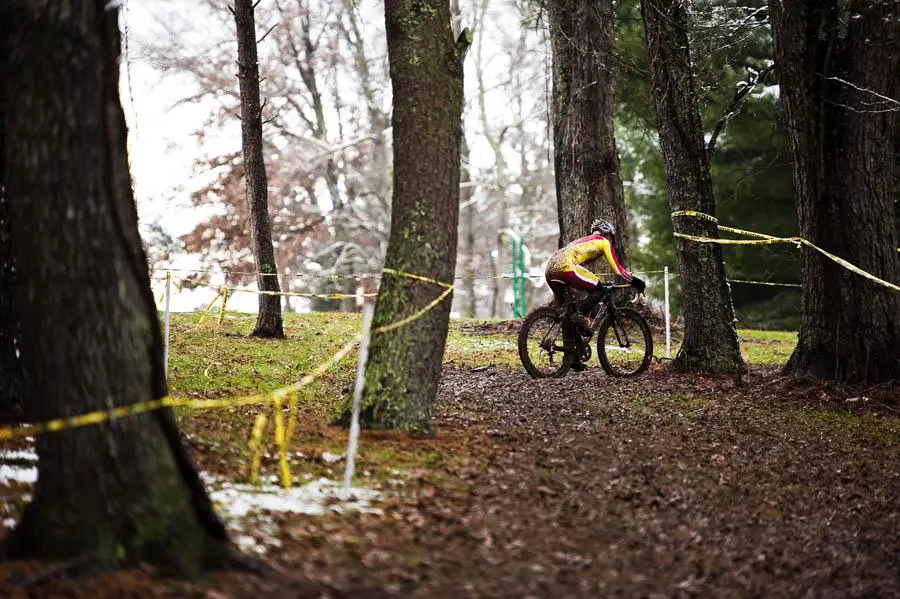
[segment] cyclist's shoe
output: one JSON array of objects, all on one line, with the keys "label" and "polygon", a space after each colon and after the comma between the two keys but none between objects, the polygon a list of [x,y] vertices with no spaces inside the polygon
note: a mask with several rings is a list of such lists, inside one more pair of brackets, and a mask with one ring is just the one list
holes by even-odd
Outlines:
[{"label": "cyclist's shoe", "polygon": [[579,313],[574,313],[570,315],[570,320],[579,330],[579,332],[586,336],[591,336],[593,332],[590,318]]},{"label": "cyclist's shoe", "polygon": [[577,371],[584,371],[588,369],[588,365],[583,362],[578,361],[578,362],[573,363],[572,367],[572,370]]}]

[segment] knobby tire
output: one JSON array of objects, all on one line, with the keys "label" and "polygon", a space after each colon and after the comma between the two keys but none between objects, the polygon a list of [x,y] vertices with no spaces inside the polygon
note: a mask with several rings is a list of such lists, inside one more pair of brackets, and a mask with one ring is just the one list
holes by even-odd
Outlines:
[{"label": "knobby tire", "polygon": [[[608,314],[597,332],[597,351],[599,360],[604,371],[610,376],[621,377],[637,376],[647,370],[652,360],[653,352],[653,340],[650,327],[644,317],[631,308],[620,308],[614,313]],[[645,349],[643,358],[637,369],[626,372],[622,372],[613,365],[607,354],[606,336],[609,329],[615,323],[631,321],[637,325],[645,345]]]},{"label": "knobby tire", "polygon": [[574,361],[575,356],[569,352],[558,352],[560,359],[559,367],[555,371],[545,372],[541,371],[533,362],[528,352],[529,333],[536,322],[549,317],[560,324],[560,342],[564,342],[564,328],[565,322],[561,313],[556,309],[549,307],[542,307],[535,310],[526,317],[520,328],[518,336],[518,346],[520,359],[526,371],[534,378],[558,378],[564,376],[570,369]]}]

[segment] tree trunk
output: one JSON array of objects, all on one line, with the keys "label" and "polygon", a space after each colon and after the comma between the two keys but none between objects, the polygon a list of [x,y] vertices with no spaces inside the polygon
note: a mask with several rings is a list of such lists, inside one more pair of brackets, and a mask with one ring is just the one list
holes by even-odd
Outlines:
[{"label": "tree trunk", "polygon": [[[460,252],[463,262],[463,278],[459,280],[460,290],[463,296],[461,314],[465,317],[475,317],[477,313],[477,300],[475,292],[476,284],[475,280],[476,272],[475,237],[475,215],[476,207],[473,201],[474,191],[472,184],[470,161],[470,149],[465,133],[465,117],[461,121],[462,132],[461,147],[461,183],[459,199],[462,219]],[[462,13],[459,0],[451,0],[452,35],[457,38],[462,32]]]},{"label": "tree trunk", "polygon": [[[138,403],[167,395],[161,332],[150,288],[146,260],[137,230],[137,217],[128,170],[125,121],[118,95],[120,46],[117,8],[104,7],[105,2],[22,0],[0,6],[0,23],[7,21],[12,33],[0,39],[0,61],[6,61],[1,88],[5,90],[6,173],[14,259],[18,268],[17,302],[22,322],[22,356],[26,372],[42,373],[29,381],[30,404],[36,419],[43,420]],[[229,552],[225,532],[185,451],[171,409],[38,436],[39,477],[22,519],[4,543],[1,557],[82,558],[107,566],[151,562],[187,575],[223,562]]]},{"label": "tree trunk", "polygon": [[[447,282],[453,279],[457,247],[463,78],[461,58],[451,32],[449,3],[444,0],[411,0],[407,2],[385,2],[385,14],[389,62],[393,96],[393,205],[390,237],[385,263],[386,267]],[[370,427],[399,428],[417,436],[431,434],[431,410],[441,369],[451,303],[449,297],[417,321],[398,329],[373,337],[366,371],[363,422]],[[373,320],[374,329],[409,316],[435,299],[444,289],[432,283],[384,273]]]},{"label": "tree trunk", "polygon": [[[900,254],[896,251],[897,236],[892,218],[893,177],[898,136],[898,107],[895,100],[900,96],[900,27],[896,24],[900,2],[782,0],[769,3],[784,112],[790,139],[801,237],[887,281],[900,282]],[[785,369],[797,375],[828,379],[880,381],[900,378],[900,295],[842,267],[810,248],[803,248],[801,270],[803,297],[798,345]]]},{"label": "tree trunk", "polygon": [[[21,337],[21,328],[14,304],[14,293],[17,283],[17,274],[13,260],[10,235],[9,208],[6,190],[5,160],[5,115],[4,100],[8,94],[0,86],[0,422],[10,422],[22,419],[25,405],[25,380],[18,349]],[[0,62],[0,85],[5,79],[3,72],[4,65]],[[0,37],[9,34],[0,29]]]},{"label": "tree trunk", "polygon": [[[256,262],[258,287],[261,291],[279,293],[280,289],[268,211],[267,179],[263,152],[262,129],[262,112],[260,102],[259,77],[253,0],[235,0],[233,12],[235,19],[238,47],[238,71],[241,105],[242,148],[250,218],[250,228],[253,254]],[[272,338],[284,338],[280,295],[260,292],[258,314],[253,336]]]},{"label": "tree trunk", "polygon": [[[665,168],[669,203],[671,211],[692,210],[715,215],[715,201],[696,97],[687,32],[688,19],[682,0],[641,0],[648,54],[652,93],[658,120],[659,137]],[[676,237],[675,244],[678,266],[683,285],[684,340],[676,358],[677,366],[714,372],[735,372],[743,369],[730,290],[726,282],[721,246],[699,243]],[[717,226],[711,221],[695,218],[673,217],[673,228],[676,233],[713,237],[717,237]]]},{"label": "tree trunk", "polygon": [[613,127],[613,43],[614,21],[612,0],[549,0],[548,6],[551,46],[553,58],[552,118],[555,174],[560,232],[560,247],[573,240],[589,234],[592,220],[603,217],[614,224],[617,232],[613,245],[619,258],[625,263],[629,236],[620,168]]},{"label": "tree trunk", "polygon": [[461,187],[459,198],[461,208],[462,224],[462,241],[460,251],[463,261],[463,277],[460,282],[463,297],[462,310],[462,315],[466,317],[477,317],[477,299],[475,293],[476,259],[475,250],[475,215],[476,207],[472,199],[474,194],[471,184],[471,171],[469,165],[470,154],[468,144],[463,133],[461,157],[462,167],[461,179],[465,187]]}]

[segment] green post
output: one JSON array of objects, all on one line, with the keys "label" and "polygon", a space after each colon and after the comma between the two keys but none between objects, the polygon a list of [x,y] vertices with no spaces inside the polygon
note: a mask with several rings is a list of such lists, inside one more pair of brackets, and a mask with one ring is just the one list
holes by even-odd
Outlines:
[{"label": "green post", "polygon": [[524,258],[523,243],[521,237],[513,237],[511,241],[512,248],[513,286],[514,299],[513,306],[513,313],[515,318],[523,318],[525,315],[526,307],[524,271]]}]

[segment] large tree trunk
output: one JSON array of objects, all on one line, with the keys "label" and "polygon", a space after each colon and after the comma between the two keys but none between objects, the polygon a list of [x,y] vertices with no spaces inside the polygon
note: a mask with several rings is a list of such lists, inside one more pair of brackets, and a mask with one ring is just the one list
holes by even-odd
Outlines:
[{"label": "large tree trunk", "polygon": [[[893,173],[897,148],[898,110],[896,100],[900,95],[900,28],[897,23],[900,2],[781,0],[769,2],[784,111],[790,137],[801,237],[887,281],[900,282],[900,257],[893,219]],[[798,375],[829,379],[877,381],[900,378],[900,295],[847,270],[810,248],[803,248],[802,267],[803,300],[798,344],[786,368]]]},{"label": "large tree trunk", "polygon": [[560,234],[560,246],[590,233],[592,219],[605,218],[615,225],[617,233],[613,246],[621,261],[627,261],[628,230],[622,182],[613,126],[613,44],[614,20],[612,0],[549,0],[548,11],[553,64],[552,115],[555,172]]},{"label": "large tree trunk", "polygon": [[[14,293],[17,283],[17,275],[13,260],[10,235],[9,208],[6,190],[5,159],[5,117],[4,100],[8,94],[0,86],[0,422],[8,422],[22,419],[25,402],[25,379],[18,348],[21,337],[21,328],[14,304]],[[5,81],[2,62],[0,64],[0,84]],[[0,28],[0,36],[9,35]]]},{"label": "large tree trunk", "polygon": [[259,294],[258,315],[255,328],[252,335],[261,337],[284,338],[281,305],[280,286],[277,273],[268,209],[267,178],[263,154],[262,123],[256,37],[253,0],[235,0],[233,11],[236,25],[238,48],[238,69],[241,103],[242,148],[250,218],[250,226],[253,254],[256,262],[258,287],[261,291],[272,292]]},{"label": "large tree trunk", "polygon": [[[385,16],[393,100],[393,205],[390,237],[385,267],[448,282],[453,279],[457,248],[463,84],[461,59],[451,33],[449,3],[444,0],[386,1]],[[431,410],[441,369],[451,303],[449,297],[412,324],[374,337],[370,346],[369,363],[366,371],[363,422],[368,426],[398,428],[419,436],[431,433]],[[399,320],[424,307],[444,290],[439,285],[392,274],[384,273],[372,325],[376,328]]]},{"label": "large tree trunk", "polygon": [[[688,22],[683,0],[641,0],[648,54],[652,93],[658,120],[659,138],[665,167],[669,203],[671,211],[690,210],[715,215],[715,201],[696,97],[687,32]],[[726,282],[721,246],[699,243],[676,237],[675,242],[678,267],[682,281],[685,336],[675,361],[678,366],[715,372],[735,372],[743,369],[730,290]],[[673,228],[676,233],[710,237],[717,237],[717,227],[714,222],[697,218],[673,217]]]},{"label": "large tree trunk", "polygon": [[[65,0],[49,4],[41,0],[19,0],[0,6],[0,21],[11,25],[11,33],[0,40],[0,61],[5,61],[5,92],[6,172],[14,258],[18,268],[17,302],[22,324],[22,356],[27,372],[41,373],[29,381],[30,403],[35,419],[42,420],[123,406],[166,396],[167,392],[162,354],[162,337],[149,282],[146,260],[139,237],[127,163],[125,121],[118,95],[120,45],[117,8],[91,0]],[[225,532],[182,445],[172,411],[161,411],[37,437],[39,477],[22,519],[3,545],[2,557],[85,558],[108,566],[149,561],[188,574],[223,562],[228,552]]]}]

